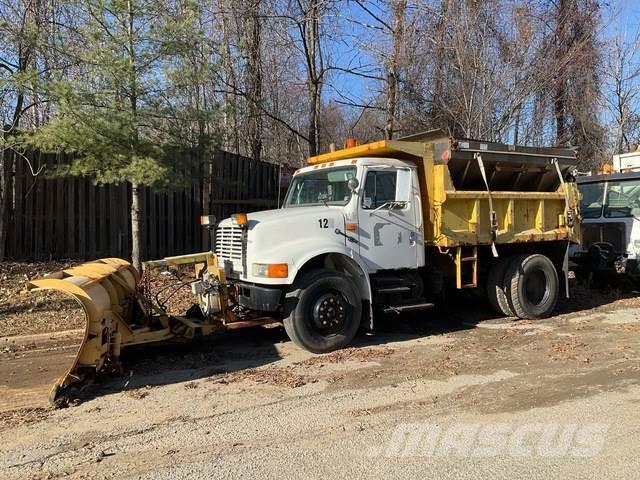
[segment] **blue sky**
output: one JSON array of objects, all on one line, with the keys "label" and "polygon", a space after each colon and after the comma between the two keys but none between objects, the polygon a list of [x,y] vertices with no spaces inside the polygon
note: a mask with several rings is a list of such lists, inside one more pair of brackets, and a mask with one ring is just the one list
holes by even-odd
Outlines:
[{"label": "blue sky", "polygon": [[637,30],[640,19],[640,2],[637,0],[615,0],[610,2],[610,6],[605,8],[604,17],[605,28],[604,33],[607,35],[614,35],[617,31],[632,33]]}]

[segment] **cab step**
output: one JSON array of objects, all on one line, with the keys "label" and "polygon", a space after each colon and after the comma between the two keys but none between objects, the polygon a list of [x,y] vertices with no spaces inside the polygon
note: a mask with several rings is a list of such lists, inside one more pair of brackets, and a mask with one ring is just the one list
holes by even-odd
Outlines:
[{"label": "cab step", "polygon": [[402,286],[382,287],[376,289],[375,292],[379,294],[393,294],[410,292],[413,286],[415,285],[407,286],[406,285]]},{"label": "cab step", "polygon": [[424,301],[424,300],[414,302],[410,303],[403,303],[394,305],[390,305],[383,307],[384,313],[400,313],[412,311],[424,310],[429,309],[435,307],[434,303]]}]

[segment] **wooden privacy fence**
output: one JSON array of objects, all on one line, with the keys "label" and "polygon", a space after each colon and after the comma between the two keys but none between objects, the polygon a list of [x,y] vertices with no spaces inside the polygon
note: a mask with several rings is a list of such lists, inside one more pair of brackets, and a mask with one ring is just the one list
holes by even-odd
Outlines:
[{"label": "wooden privacy fence", "polygon": [[[69,158],[62,155],[28,152],[24,155],[31,163],[36,173],[43,165],[45,169],[41,175],[34,178],[24,157],[6,149],[3,155],[13,155],[13,204],[9,214],[6,257],[19,260],[68,258],[87,259],[116,256],[129,259],[131,250],[131,235],[130,218],[131,188],[129,184],[97,186],[88,178],[70,176],[52,177],[45,175],[46,171],[69,162]],[[157,191],[144,187],[142,241],[144,258],[149,259],[200,251],[210,248],[208,234],[200,227],[199,218],[201,214],[213,214],[220,220],[235,212],[246,212],[278,207],[280,172],[280,166],[224,152],[218,151],[209,159],[193,169],[190,175],[193,180],[188,187],[172,191]]]}]

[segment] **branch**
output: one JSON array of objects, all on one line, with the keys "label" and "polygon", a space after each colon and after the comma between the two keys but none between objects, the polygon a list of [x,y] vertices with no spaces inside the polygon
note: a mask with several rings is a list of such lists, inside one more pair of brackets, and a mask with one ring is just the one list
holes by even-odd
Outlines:
[{"label": "branch", "polygon": [[19,114],[20,117],[27,111],[32,108],[41,104],[47,103],[50,101],[48,100],[38,100],[40,101],[35,101],[26,106],[27,107],[22,108]]},{"label": "branch", "polygon": [[46,168],[46,164],[41,165],[38,169],[39,170],[35,171],[33,165],[27,156],[26,156],[16,149],[10,146],[9,149],[13,151],[16,154],[23,158],[26,162],[28,166],[32,176],[36,179],[41,172]]},{"label": "branch", "polygon": [[361,0],[356,0],[356,4],[358,5],[373,18],[390,31],[393,32],[393,28],[387,23],[374,13],[367,7],[365,6]]},{"label": "branch", "polygon": [[334,98],[333,102],[343,105],[347,106],[360,108],[364,109],[377,110],[379,111],[384,110],[383,108],[372,106],[369,104],[366,105],[364,104],[355,103],[350,101],[343,101],[335,99]]},{"label": "branch", "polygon": [[354,69],[347,68],[335,66],[330,66],[325,69],[325,73],[326,72],[333,70],[345,73],[363,78],[368,79],[382,81],[384,80],[384,77],[359,72]]},{"label": "branch", "polygon": [[13,75],[15,68],[17,68],[17,65],[12,64],[3,59],[0,58],[0,67],[4,68],[6,70]]}]

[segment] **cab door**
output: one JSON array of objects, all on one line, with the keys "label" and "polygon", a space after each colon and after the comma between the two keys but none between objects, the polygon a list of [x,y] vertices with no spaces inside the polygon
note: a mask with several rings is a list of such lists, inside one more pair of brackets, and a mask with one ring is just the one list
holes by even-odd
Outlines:
[{"label": "cab door", "polygon": [[363,178],[363,186],[360,190],[358,216],[359,247],[360,255],[371,272],[379,270],[407,268],[416,268],[418,264],[418,251],[422,246],[420,229],[416,222],[419,206],[416,202],[420,200],[415,191],[413,170],[409,168],[383,167],[366,167]]}]

